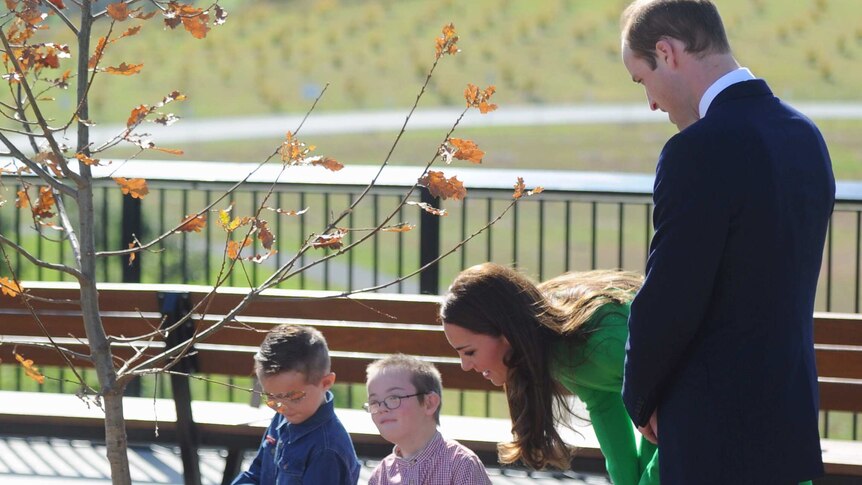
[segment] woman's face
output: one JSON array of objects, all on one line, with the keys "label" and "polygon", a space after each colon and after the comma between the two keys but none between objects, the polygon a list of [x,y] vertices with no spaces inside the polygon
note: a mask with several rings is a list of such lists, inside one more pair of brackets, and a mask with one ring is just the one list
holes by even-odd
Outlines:
[{"label": "woman's face", "polygon": [[453,323],[444,322],[444,332],[449,343],[457,352],[461,360],[462,369],[466,371],[474,370],[497,386],[501,386],[507,381],[508,369],[504,362],[505,356],[511,351],[511,347],[507,339],[503,336],[493,336],[475,333]]}]

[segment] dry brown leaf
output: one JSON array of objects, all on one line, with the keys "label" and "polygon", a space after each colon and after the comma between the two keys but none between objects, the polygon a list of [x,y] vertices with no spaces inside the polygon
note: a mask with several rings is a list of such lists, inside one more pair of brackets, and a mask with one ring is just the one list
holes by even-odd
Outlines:
[{"label": "dry brown leaf", "polygon": [[115,182],[121,187],[123,194],[132,196],[133,198],[142,199],[148,194],[148,188],[146,180],[139,178],[127,179],[123,177],[114,177]]}]

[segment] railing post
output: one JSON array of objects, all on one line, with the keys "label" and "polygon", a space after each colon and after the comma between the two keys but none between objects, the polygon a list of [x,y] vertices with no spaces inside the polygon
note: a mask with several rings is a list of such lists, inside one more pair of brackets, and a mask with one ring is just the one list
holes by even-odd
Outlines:
[{"label": "railing post", "polygon": [[[440,253],[440,217],[431,214],[426,211],[421,211],[420,218],[420,266],[423,266],[438,257]],[[438,294],[439,290],[439,262],[430,266],[420,273],[420,293],[425,294]],[[438,208],[440,203],[440,199],[431,195],[427,188],[422,188],[420,191],[422,202]]]},{"label": "railing post", "polygon": [[[201,478],[199,466],[198,448],[199,440],[191,409],[191,396],[189,378],[183,375],[171,374],[170,377],[177,418],[177,438],[181,452],[185,485],[201,485]],[[179,321],[191,311],[191,305],[188,293],[170,292],[159,292],[157,296],[160,310],[163,319],[162,328],[170,327]],[[183,343],[194,335],[194,321],[189,319],[169,333],[165,340],[167,350]],[[189,355],[184,356],[172,369],[177,372],[189,374],[196,370],[196,360],[193,348],[189,348]]]},{"label": "railing post", "polygon": [[[121,241],[124,250],[132,242],[134,237],[142,239],[142,219],[141,200],[134,198],[129,195],[123,195],[122,222],[122,232]],[[141,268],[140,263],[143,256],[143,252],[137,254],[135,259],[130,265],[126,256],[122,265],[123,270],[122,277],[124,283],[141,283]]]}]

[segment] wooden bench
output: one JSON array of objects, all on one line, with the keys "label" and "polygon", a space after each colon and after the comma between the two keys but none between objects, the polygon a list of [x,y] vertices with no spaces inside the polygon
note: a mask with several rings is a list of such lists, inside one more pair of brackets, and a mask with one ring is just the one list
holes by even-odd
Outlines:
[{"label": "wooden bench", "polygon": [[[476,373],[463,372],[437,321],[438,296],[376,294],[358,295],[350,299],[320,299],[332,293],[276,290],[259,297],[236,318],[244,325],[231,325],[196,347],[196,374],[251,376],[252,358],[266,330],[279,323],[313,324],[325,334],[331,350],[332,366],[340,382],[364,383],[366,365],[377,358],[397,351],[421,356],[435,363],[441,372],[445,388],[482,391],[499,390]],[[227,480],[239,467],[243,450],[255,449],[272,414],[268,408],[228,403],[193,402],[174,393],[176,402],[146,398],[126,398],[127,431],[131,442],[190,443],[193,451],[198,445],[225,448],[231,451],[225,473]],[[823,410],[862,412],[862,315],[815,314],[815,334]],[[103,424],[98,410],[89,410],[77,397],[15,392],[0,394],[0,426],[5,434],[36,435],[103,440]],[[129,336],[147,332],[162,319],[158,293],[186,293],[192,306],[206,296],[208,288],[176,285],[105,284],[99,291],[104,324],[110,334]],[[496,463],[496,442],[511,438],[508,419],[442,417],[443,433],[474,449],[486,463]],[[76,351],[85,351],[80,313],[75,304],[49,304],[34,300],[33,305],[59,343]],[[0,333],[3,341],[0,357],[10,363],[13,343],[44,339],[25,306],[5,298],[0,301]],[[862,476],[862,443],[825,439],[823,445],[827,472],[832,480]],[[357,410],[338,409],[339,414],[361,455],[384,456],[391,447],[378,434],[367,414]],[[603,468],[603,459],[591,427],[579,428],[581,434],[566,436],[580,449],[573,462],[576,469],[595,471]],[[204,322],[214,322],[232,309],[245,293],[241,289],[224,288],[210,301]],[[79,298],[73,283],[23,283],[33,295],[54,300]],[[19,351],[39,365],[64,365],[56,351],[19,347]],[[116,356],[129,357],[132,349],[117,344]],[[182,420],[183,407],[190,409],[194,424]],[[153,350],[164,348],[164,342],[152,342]],[[153,432],[158,417],[159,436]]]}]

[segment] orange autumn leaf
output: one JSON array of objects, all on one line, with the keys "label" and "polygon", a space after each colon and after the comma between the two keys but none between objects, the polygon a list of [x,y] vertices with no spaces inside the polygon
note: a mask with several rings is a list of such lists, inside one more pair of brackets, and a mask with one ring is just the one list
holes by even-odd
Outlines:
[{"label": "orange autumn leaf", "polygon": [[461,51],[457,48],[456,44],[459,38],[456,34],[454,24],[450,23],[442,28],[442,36],[436,39],[436,58],[440,58],[444,54],[453,55]]},{"label": "orange autumn leaf", "polygon": [[132,75],[137,74],[142,70],[144,64],[129,64],[122,62],[119,66],[115,67],[109,67],[105,68],[104,72],[111,74],[123,75],[128,76]]},{"label": "orange autumn leaf", "polygon": [[175,155],[183,155],[184,151],[180,149],[175,149],[152,146],[151,149],[162,152]]},{"label": "orange autumn leaf", "polygon": [[534,188],[534,189],[527,191],[522,177],[518,177],[517,182],[514,186],[515,192],[514,190],[513,197],[515,199],[520,199],[525,196],[529,197],[543,192],[544,188],[540,186]]},{"label": "orange autumn leaf", "polygon": [[125,21],[129,16],[129,12],[128,5],[124,2],[118,2],[107,5],[106,9],[108,14],[115,20],[120,21]]},{"label": "orange autumn leaf", "polygon": [[107,40],[106,37],[100,37],[98,41],[93,55],[89,60],[88,64],[88,68],[91,69],[95,68],[98,63],[101,59],[104,53],[104,50],[107,44]]},{"label": "orange autumn leaf", "polygon": [[448,180],[442,172],[434,171],[429,171],[426,175],[419,179],[418,183],[428,189],[432,196],[444,199],[451,198],[455,200],[463,199],[467,194],[462,182],[458,181],[456,176]]},{"label": "orange autumn leaf", "polygon": [[186,215],[178,229],[178,231],[183,232],[200,232],[206,226],[207,216],[205,215],[197,215],[194,214],[190,215]]},{"label": "orange autumn leaf", "polygon": [[273,234],[270,230],[266,221],[259,221],[256,225],[258,228],[258,238],[264,248],[268,250],[272,250],[273,245],[275,238]]},{"label": "orange autumn leaf", "polygon": [[49,2],[59,9],[65,9],[66,7],[63,1],[64,0],[48,0],[48,2]]},{"label": "orange autumn leaf", "polygon": [[148,194],[148,188],[146,180],[139,178],[127,179],[123,177],[114,177],[115,182],[120,186],[124,195],[131,195],[133,198],[142,199]]},{"label": "orange autumn leaf", "polygon": [[9,296],[13,298],[20,294],[23,290],[21,286],[18,282],[5,277],[0,277],[0,294]]},{"label": "orange autumn leaf", "polygon": [[33,361],[29,359],[26,359],[22,356],[14,352],[16,359],[21,364],[24,369],[24,371],[27,376],[40,384],[44,384],[45,378],[39,371],[39,369],[35,366]]},{"label": "orange autumn leaf", "polygon": [[[133,262],[136,260],[137,254],[138,253],[133,252],[129,254],[129,257],[128,266],[132,266]],[[133,249],[136,245],[136,243],[134,242],[130,242],[128,246],[129,249]]]},{"label": "orange autumn leaf", "polygon": [[322,248],[329,248],[335,250],[342,248],[343,244],[343,238],[349,233],[348,229],[336,228],[333,232],[326,234],[318,235],[311,243],[312,247],[317,249]]},{"label": "orange autumn leaf", "polygon": [[520,199],[524,195],[525,187],[524,179],[522,177],[518,177],[515,186],[514,184],[514,188],[513,199]]},{"label": "orange autumn leaf", "polygon": [[82,153],[78,153],[74,156],[82,163],[89,166],[98,166],[101,160],[98,159],[94,159]]},{"label": "orange autumn leaf", "polygon": [[316,166],[321,166],[331,171],[339,171],[345,166],[333,158],[325,157],[316,157],[310,160],[311,165]]},{"label": "orange autumn leaf", "polygon": [[449,141],[457,150],[454,154],[454,158],[470,161],[475,164],[480,164],[484,156],[485,152],[479,149],[477,145],[472,141],[455,138],[451,138]]},{"label": "orange autumn leaf", "polygon": [[29,195],[26,190],[22,188],[18,192],[17,190],[16,208],[24,208],[29,207],[30,203]]},{"label": "orange autumn leaf", "polygon": [[39,198],[36,204],[32,209],[34,217],[42,219],[47,219],[52,217],[55,215],[51,212],[51,208],[55,205],[55,201],[52,189],[48,186],[43,186],[39,188]]},{"label": "orange autumn leaf", "polygon": [[[190,5],[182,4],[172,0],[165,11],[163,12],[165,25],[174,30],[181,22],[185,29],[189,32],[196,38],[203,39],[210,29],[207,24],[209,17],[207,12],[199,8],[196,8]],[[222,22],[226,14],[223,12],[217,12],[217,21],[221,17]]]},{"label": "orange autumn leaf", "polygon": [[237,243],[236,241],[228,241],[227,251],[228,257],[233,260],[238,259],[240,254],[241,249],[248,246],[252,244],[253,240],[249,237],[245,237],[241,243]]},{"label": "orange autumn leaf", "polygon": [[392,226],[388,226],[381,228],[381,232],[398,232],[402,233],[404,232],[408,232],[415,228],[415,225],[410,224],[406,222],[403,222]]},{"label": "orange autumn leaf", "polygon": [[139,26],[133,26],[128,29],[116,39],[112,42],[115,42],[120,39],[127,37],[133,36],[139,33],[142,27],[143,26],[137,25]]},{"label": "orange autumn leaf", "polygon": [[434,207],[427,203],[411,201],[407,201],[406,204],[411,205],[415,205],[419,207],[425,211],[433,215],[440,216],[447,216],[448,214],[445,209],[439,209]]},{"label": "orange autumn leaf", "polygon": [[466,88],[464,93],[468,108],[469,107],[478,108],[483,115],[497,109],[497,105],[489,103],[489,100],[496,90],[495,86],[492,85],[481,91],[478,87],[468,82],[468,87]]},{"label": "orange autumn leaf", "polygon": [[130,128],[135,125],[141,122],[147,116],[152,112],[152,108],[145,104],[142,104],[132,110],[130,115],[127,121],[127,128]]}]

